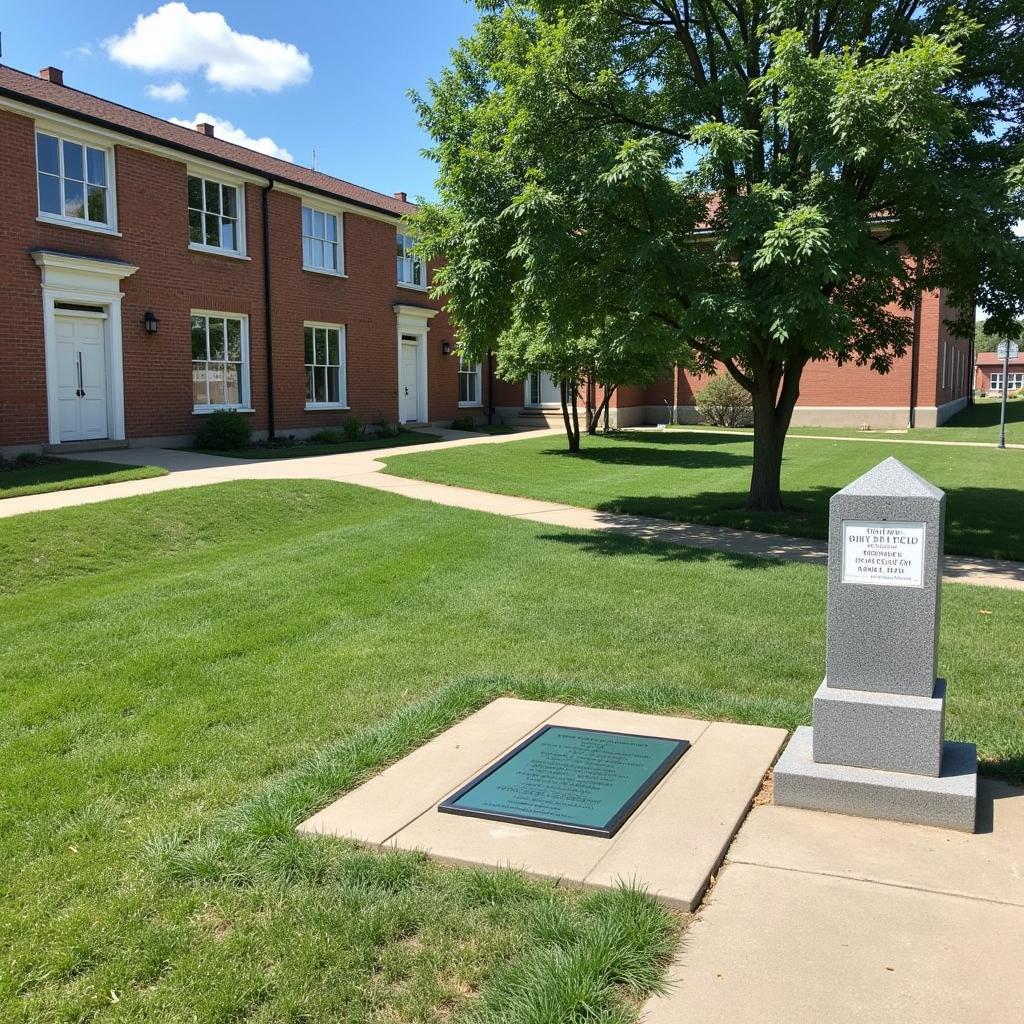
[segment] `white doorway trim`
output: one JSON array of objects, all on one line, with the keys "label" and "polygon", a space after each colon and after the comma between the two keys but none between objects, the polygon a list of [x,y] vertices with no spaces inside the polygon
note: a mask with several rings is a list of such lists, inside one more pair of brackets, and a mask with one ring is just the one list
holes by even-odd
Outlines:
[{"label": "white doorway trim", "polygon": [[59,444],[61,431],[58,392],[56,322],[57,302],[74,303],[99,307],[106,315],[104,322],[105,361],[107,384],[107,437],[113,440],[125,440],[124,377],[120,282],[138,270],[137,266],[126,262],[75,256],[46,250],[35,250],[30,254],[41,270],[43,299],[43,320],[49,444]]},{"label": "white doorway trim", "polygon": [[417,403],[416,422],[428,422],[428,349],[429,321],[438,314],[439,310],[426,307],[397,303],[392,306],[397,318],[397,352],[398,416],[401,423],[401,400],[402,390],[405,385],[402,369],[402,353],[404,336],[415,337],[418,346],[416,391]]},{"label": "white doorway trim", "polygon": [[[561,402],[560,384],[556,382],[551,374],[545,371],[539,371],[528,374],[524,382],[525,387],[524,406],[528,408],[540,409],[547,408],[560,408]],[[531,378],[538,378],[538,391],[540,400],[536,402],[531,400]],[[545,394],[549,395],[545,401]]]}]

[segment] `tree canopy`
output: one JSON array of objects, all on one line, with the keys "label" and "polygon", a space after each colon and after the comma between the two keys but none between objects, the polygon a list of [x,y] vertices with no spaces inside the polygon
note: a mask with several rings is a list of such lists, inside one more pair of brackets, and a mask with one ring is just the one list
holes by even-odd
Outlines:
[{"label": "tree canopy", "polygon": [[1021,7],[989,0],[804,3],[791,0],[581,0],[482,2],[477,30],[453,52],[451,65],[416,102],[439,168],[439,199],[418,215],[423,248],[446,262],[435,277],[469,354],[505,349],[532,332],[546,339],[590,337],[627,347],[636,337],[691,348],[698,370],[722,368],[752,394],[755,430],[751,507],[779,510],[781,451],[805,367],[811,360],[855,361],[885,372],[913,341],[913,306],[920,288],[943,288],[952,307],[964,310],[954,329],[969,335],[976,301],[990,311],[990,330],[1007,330],[1022,310],[1022,244],[1011,229],[1024,214]]}]

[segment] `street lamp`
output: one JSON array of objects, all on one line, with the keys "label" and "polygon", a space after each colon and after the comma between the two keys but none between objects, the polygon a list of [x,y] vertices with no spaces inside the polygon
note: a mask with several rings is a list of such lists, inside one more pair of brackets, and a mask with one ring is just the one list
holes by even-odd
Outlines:
[{"label": "street lamp", "polygon": [[997,356],[1003,360],[1002,387],[1000,418],[1000,434],[998,448],[1005,449],[1005,423],[1008,392],[1008,384],[1009,364],[1011,360],[1016,360],[1019,354],[1019,347],[1017,343],[1009,340],[1002,340],[997,347]]}]

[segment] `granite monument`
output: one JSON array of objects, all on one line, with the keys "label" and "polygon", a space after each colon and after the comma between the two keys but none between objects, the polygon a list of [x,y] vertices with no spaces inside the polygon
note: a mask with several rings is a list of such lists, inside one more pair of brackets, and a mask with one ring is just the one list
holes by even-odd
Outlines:
[{"label": "granite monument", "polygon": [[891,457],[834,495],[830,503],[827,615],[826,675],[813,700],[813,727],[798,727],[774,770],[774,799],[777,804],[974,831],[978,764],[974,745],[944,740],[946,681],[937,677],[937,650],[943,553],[945,494]]}]

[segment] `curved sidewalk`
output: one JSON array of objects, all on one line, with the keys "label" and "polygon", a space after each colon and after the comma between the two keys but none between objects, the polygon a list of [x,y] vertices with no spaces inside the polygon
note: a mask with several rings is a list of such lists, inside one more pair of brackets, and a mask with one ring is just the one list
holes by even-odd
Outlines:
[{"label": "curved sidewalk", "polygon": [[[613,534],[748,557],[826,565],[828,545],[823,541],[715,526],[681,523],[650,517],[604,512],[568,505],[420,481],[384,473],[385,465],[377,459],[386,455],[388,450],[277,460],[242,460],[177,450],[137,448],[102,453],[104,460],[132,465],[161,465],[169,470],[168,476],[0,500],[0,518],[176,489],[250,479],[323,479],[368,487],[434,503],[524,519],[538,523]],[[944,579],[949,582],[1024,590],[1024,562],[946,555]],[[432,429],[449,440],[417,446],[419,452],[482,444],[499,444],[522,439],[520,434],[474,437]]]}]

